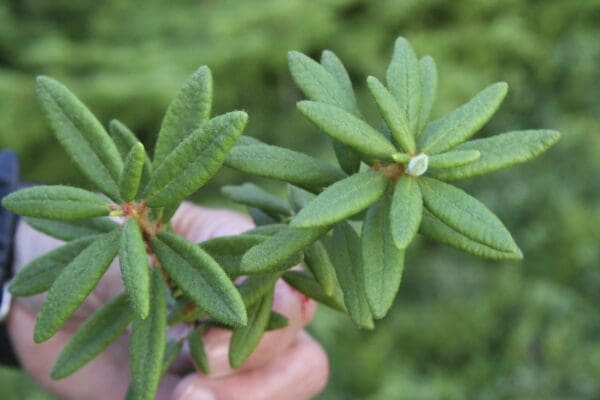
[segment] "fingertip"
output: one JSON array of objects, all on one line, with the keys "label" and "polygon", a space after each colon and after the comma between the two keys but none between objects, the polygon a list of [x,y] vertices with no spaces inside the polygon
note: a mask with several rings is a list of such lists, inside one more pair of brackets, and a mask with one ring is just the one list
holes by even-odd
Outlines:
[{"label": "fingertip", "polygon": [[171,400],[217,400],[217,398],[213,392],[203,384],[202,380],[199,380],[197,375],[190,375],[182,380],[176,387],[170,399]]}]

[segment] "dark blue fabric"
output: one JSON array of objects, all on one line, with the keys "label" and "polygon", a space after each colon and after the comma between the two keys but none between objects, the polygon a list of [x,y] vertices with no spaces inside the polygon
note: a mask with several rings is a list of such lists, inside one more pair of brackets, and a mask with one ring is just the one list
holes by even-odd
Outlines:
[{"label": "dark blue fabric", "polygon": [[[12,251],[14,232],[16,225],[16,216],[5,209],[0,204],[0,301],[2,300],[1,288],[5,281],[11,277]],[[7,150],[0,152],[0,200],[17,189],[19,181],[19,169],[18,156],[13,152]],[[4,325],[0,326],[0,364],[17,365],[17,362],[11,347]]]}]

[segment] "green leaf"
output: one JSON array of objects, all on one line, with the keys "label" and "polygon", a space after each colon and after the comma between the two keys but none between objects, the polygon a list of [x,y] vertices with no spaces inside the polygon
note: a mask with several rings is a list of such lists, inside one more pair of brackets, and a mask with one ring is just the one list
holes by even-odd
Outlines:
[{"label": "green leaf", "polygon": [[305,190],[292,185],[288,185],[288,198],[294,212],[297,212],[307,205],[315,196],[315,195]]},{"label": "green leaf", "polygon": [[238,291],[242,297],[247,308],[252,306],[262,299],[267,292],[272,289],[279,278],[281,274],[279,273],[267,273],[265,274],[255,275],[247,277],[238,287]]},{"label": "green leaf", "polygon": [[242,234],[244,235],[227,236],[219,237],[208,240],[199,244],[201,248],[209,254],[223,269],[230,277],[236,277],[243,274],[240,267],[241,261],[244,254],[252,247],[265,241],[270,236],[255,234]]},{"label": "green leaf", "polygon": [[150,268],[148,262],[148,256],[146,252],[145,245],[140,227],[137,221],[133,219],[128,219],[124,224],[120,241],[119,259],[122,278],[129,301],[138,318],[145,319],[149,313],[150,301]]},{"label": "green leaf", "polygon": [[134,318],[132,325],[130,344],[130,359],[131,381],[129,398],[137,400],[150,400],[154,398],[162,373],[166,345],[167,323],[167,299],[166,288],[159,268],[153,270],[151,281],[152,293],[149,316],[145,319]]},{"label": "green leaf", "polygon": [[132,147],[125,160],[122,172],[119,178],[119,187],[121,196],[124,202],[128,202],[133,200],[137,194],[140,185],[146,154],[143,144],[138,142]]},{"label": "green leaf", "polygon": [[287,317],[274,311],[271,311],[268,323],[265,331],[269,331],[276,330],[285,328],[289,325],[289,321]]},{"label": "green leaf", "polygon": [[335,226],[333,230],[333,261],[339,283],[342,290],[345,305],[353,322],[360,327],[368,329],[374,329],[372,316],[366,296],[363,260],[361,248],[361,241],[356,232],[346,221]]},{"label": "green leaf", "polygon": [[118,252],[120,229],[116,231],[99,236],[67,265],[52,285],[37,317],[34,332],[34,342],[40,343],[51,338],[67,320],[79,307],[93,290]]},{"label": "green leaf", "polygon": [[296,105],[301,113],[326,134],[339,141],[366,155],[381,159],[391,159],[391,155],[397,152],[394,146],[379,132],[372,128],[369,124],[338,107],[324,103],[312,101],[301,101]]},{"label": "green leaf", "polygon": [[516,253],[520,252],[511,235],[501,221],[483,204],[460,189],[440,181],[431,178],[421,177],[418,181],[422,191],[424,204],[431,213],[453,229],[475,241],[504,252]]},{"label": "green leaf", "polygon": [[428,158],[428,168],[435,169],[443,169],[455,167],[465,165],[474,162],[480,158],[480,152],[476,150],[455,150],[444,153],[433,155]]},{"label": "green leaf", "polygon": [[198,246],[177,235],[167,232],[160,232],[153,241],[154,250],[161,264],[170,277],[191,300],[215,319],[229,326],[242,326],[248,323],[244,304],[237,290],[224,271],[211,256]]},{"label": "green leaf", "polygon": [[456,147],[456,151],[480,151],[480,157],[476,162],[441,171],[435,171],[434,174],[438,179],[449,180],[463,179],[490,173],[520,163],[533,159],[544,152],[558,141],[561,133],[551,130],[526,130],[522,131],[513,131],[487,138],[470,141]]},{"label": "green leaf", "polygon": [[417,137],[421,134],[427,123],[435,100],[438,80],[437,69],[434,59],[428,55],[419,60],[419,65],[422,84],[422,103],[419,118],[419,129],[417,133]]},{"label": "green leaf", "polygon": [[121,336],[134,317],[128,307],[126,298],[123,294],[114,298],[105,304],[90,316],[77,330],[63,349],[53,367],[51,374],[52,379],[61,379],[70,375],[76,371],[106,349],[111,343]]},{"label": "green leaf", "polygon": [[378,172],[370,171],[359,173],[337,182],[326,189],[303,208],[291,222],[291,227],[303,228],[332,225],[363,210],[376,201],[382,196],[388,185],[388,181],[386,177]]},{"label": "green leaf", "polygon": [[258,226],[251,230],[242,233],[242,235],[254,235],[273,236],[283,228],[287,225],[280,223],[272,223],[269,224]]},{"label": "green leaf", "polygon": [[422,135],[418,138],[418,147],[422,153],[435,154],[444,152],[467,140],[484,126],[497,110],[507,93],[508,87],[505,82],[499,82],[489,86],[467,102],[454,111],[430,123]]},{"label": "green leaf", "polygon": [[302,53],[295,51],[288,52],[288,63],[293,79],[298,86],[309,99],[337,106],[355,115],[359,114],[353,94],[348,97],[348,92],[347,83],[343,88],[338,80],[341,76],[335,76],[328,72],[326,68]]},{"label": "green leaf", "polygon": [[391,307],[399,289],[404,265],[404,250],[399,249],[394,243],[390,215],[390,210],[392,206],[392,200],[390,195],[385,195],[380,202],[370,207],[367,213],[362,229],[362,249],[365,291],[367,300],[374,317],[378,319],[383,318]]},{"label": "green leaf", "polygon": [[43,233],[65,241],[69,241],[87,236],[95,235],[103,233],[107,233],[117,228],[120,225],[106,217],[99,217],[90,219],[71,221],[60,221],[32,218],[25,218],[25,220],[30,226]]},{"label": "green leaf", "polygon": [[[346,69],[340,59],[332,51],[324,50],[321,55],[320,62],[324,69],[334,77],[342,91],[344,100],[339,102],[348,105],[347,111],[354,112],[358,117],[360,114],[356,101],[350,77]],[[316,98],[312,100],[320,100]]]},{"label": "green leaf", "polygon": [[305,249],[305,264],[322,287],[324,293],[329,296],[333,294],[338,284],[334,267],[332,263],[325,247],[319,240]]},{"label": "green leaf", "polygon": [[225,186],[221,188],[221,192],[228,198],[231,200],[248,206],[257,208],[269,214],[290,216],[291,212],[289,204],[284,201],[252,183],[246,183],[236,186]]},{"label": "green leaf", "polygon": [[263,142],[256,138],[244,135],[241,135],[238,139],[234,146],[235,147],[239,147],[249,145],[268,145],[264,142]]},{"label": "green leaf", "polygon": [[420,230],[421,234],[429,238],[464,251],[471,253],[478,256],[490,259],[499,260],[509,259],[519,260],[523,258],[523,253],[519,250],[512,252],[504,252],[475,241],[463,235],[450,227],[441,221],[428,211],[424,210],[423,218]]},{"label": "green leaf", "polygon": [[47,186],[42,185],[19,190],[3,198],[2,204],[6,209],[22,216],[47,219],[72,220],[103,216],[109,215],[110,209],[110,202],[103,196],[81,189],[73,187],[59,185]]},{"label": "green leaf", "polygon": [[256,304],[249,310],[249,320],[246,326],[234,329],[230,342],[229,357],[229,363],[234,368],[240,367],[245,360],[251,355],[258,345],[262,336],[266,329],[269,322],[273,300],[273,290],[271,290]]},{"label": "green leaf", "polygon": [[197,370],[201,370],[204,374],[208,375],[210,372],[210,368],[201,333],[197,330],[193,330],[188,334],[187,339],[190,350],[190,354],[193,362]]},{"label": "green leaf", "polygon": [[361,161],[360,156],[353,151],[352,148],[334,139],[333,144],[334,152],[340,166],[344,172],[348,174],[352,174],[358,172],[360,168]]},{"label": "green leaf", "polygon": [[311,276],[306,272],[290,270],[284,273],[283,278],[287,284],[294,288],[305,295],[315,300],[320,303],[340,312],[347,313],[347,311],[343,300],[341,291],[336,291],[331,297],[324,293],[319,283]]},{"label": "green leaf", "polygon": [[37,258],[30,262],[17,273],[12,279],[9,286],[10,293],[16,296],[32,296],[46,291],[49,289],[66,266],[94,241],[96,240],[96,236],[89,236],[69,242]]},{"label": "green leaf", "polygon": [[[293,79],[309,99],[335,105],[359,117],[360,113],[356,101],[349,76],[340,60],[331,51],[323,51],[320,64],[299,52],[290,52],[288,56],[289,64]],[[360,164],[360,158],[345,145],[335,141],[334,146],[336,157],[343,170],[349,174],[357,172]]]},{"label": "green leaf", "polygon": [[253,222],[256,226],[269,225],[273,224],[278,222],[278,218],[273,217],[269,215],[261,210],[257,208],[252,207],[248,207],[248,211],[251,217]]},{"label": "green leaf", "polygon": [[286,226],[274,235],[260,244],[253,247],[242,257],[241,269],[252,273],[271,272],[279,270],[281,265],[290,258],[295,256],[309,245],[314,242],[328,231],[330,227],[320,227],[305,229],[299,229]]},{"label": "green leaf", "polygon": [[386,73],[386,78],[388,87],[398,102],[408,124],[408,129],[414,136],[418,129],[421,110],[422,98],[422,89],[419,63],[415,53],[410,44],[405,38],[399,37],[395,43],[392,58]]},{"label": "green leaf", "polygon": [[394,97],[377,78],[370,76],[367,79],[367,85],[376,103],[380,113],[390,130],[394,138],[403,150],[410,153],[414,153],[416,149],[413,135],[409,129],[408,121],[405,110],[401,109],[400,106]]},{"label": "green leaf", "polygon": [[[122,158],[125,159],[133,146],[139,142],[135,134],[126,126],[118,120],[114,119],[109,122],[108,130]],[[142,187],[146,185],[152,173],[152,166],[149,155],[145,152],[144,157],[144,162],[141,180],[141,185]]]},{"label": "green leaf", "polygon": [[202,66],[188,78],[178,92],[168,108],[161,125],[156,144],[154,154],[154,166],[159,166],[179,144],[189,135],[209,119],[211,110],[213,90],[213,85],[211,71],[207,66]]},{"label": "green leaf", "polygon": [[161,370],[161,377],[168,372],[175,361],[178,357],[182,349],[183,345],[182,340],[168,340],[166,344]]},{"label": "green leaf", "polygon": [[261,177],[285,181],[310,190],[317,190],[345,177],[345,173],[338,168],[326,162],[304,154],[280,147],[262,144],[264,145],[254,145],[236,146],[229,153],[225,161],[226,166],[246,173]]},{"label": "green leaf", "polygon": [[96,187],[114,199],[119,199],[118,182],[119,175],[122,168],[122,160],[116,147],[102,125],[84,104],[62,84],[55,80],[44,76],[38,76],[37,81],[37,95],[44,114],[59,141],[82,172]]},{"label": "green leaf", "polygon": [[240,111],[234,111],[214,118],[205,123],[199,128],[185,137],[183,141],[169,153],[166,157],[156,168],[145,190],[145,195],[150,207],[170,206],[178,203],[204,185],[218,170],[225,159],[227,153],[242,132],[247,122],[247,114]]}]

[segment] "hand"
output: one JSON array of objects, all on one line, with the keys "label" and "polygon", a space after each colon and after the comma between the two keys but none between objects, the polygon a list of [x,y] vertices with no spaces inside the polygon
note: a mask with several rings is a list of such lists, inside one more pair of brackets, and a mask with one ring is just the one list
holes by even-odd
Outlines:
[{"label": "hand", "polygon": [[[276,288],[274,309],[289,318],[289,327],[267,333],[252,356],[239,369],[232,371],[228,364],[228,344],[231,332],[213,327],[203,336],[212,372],[208,377],[197,372],[183,377],[178,373],[192,364],[185,350],[160,383],[157,399],[184,400],[225,400],[310,399],[322,390],[326,383],[328,372],[328,362],[324,351],[302,328],[313,319],[317,304],[280,281]],[[81,322],[106,301],[123,291],[118,264],[114,262],[95,290],[75,314],[51,340],[37,345],[32,341],[35,316],[44,299],[44,295],[15,299],[7,325],[13,345],[24,368],[48,390],[66,399],[123,399],[129,383],[128,335],[118,338],[108,349],[70,377],[57,381],[50,380],[50,372],[55,359]],[[253,227],[252,223],[245,215],[225,210],[212,210],[184,203],[173,217],[174,231],[197,243],[218,236],[238,234]],[[16,233],[14,267],[16,272],[33,259],[58,246],[62,242],[35,231],[21,220]]]}]

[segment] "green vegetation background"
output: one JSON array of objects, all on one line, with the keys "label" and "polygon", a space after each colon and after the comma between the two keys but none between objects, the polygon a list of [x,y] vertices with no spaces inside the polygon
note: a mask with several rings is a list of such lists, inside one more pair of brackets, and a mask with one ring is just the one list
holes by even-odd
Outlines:
[{"label": "green vegetation background", "polygon": [[[321,399],[600,399],[600,151],[600,1],[388,0],[133,1],[12,0],[0,2],[0,148],[13,148],[22,156],[24,178],[45,183],[81,181],[42,119],[34,95],[34,75],[45,74],[58,78],[76,92],[104,122],[115,116],[131,126],[150,147],[165,108],[183,79],[202,63],[210,66],[215,76],[216,113],[235,108],[245,109],[251,114],[247,133],[267,141],[328,158],[333,157],[325,138],[295,112],[295,102],[301,97],[287,73],[286,50],[296,49],[317,57],[322,48],[332,49],[347,63],[367,114],[375,119],[375,109],[365,91],[364,80],[369,73],[382,78],[397,34],[409,38],[419,54],[432,54],[438,62],[441,83],[434,114],[440,115],[458,105],[492,81],[505,80],[511,85],[508,97],[497,115],[480,136],[514,129],[551,128],[563,132],[562,141],[543,158],[484,179],[464,182],[465,187],[501,216],[525,252],[524,262],[489,262],[419,239],[408,257],[400,294],[391,313],[373,332],[359,332],[346,320],[323,308],[311,328],[331,356],[331,382]],[[11,371],[0,372],[0,397],[7,400],[46,398],[42,393],[32,393],[27,379]],[[209,205],[222,200],[215,189],[222,183],[241,182],[244,177],[226,170],[196,199]],[[258,181],[277,191],[281,187],[265,181]]]}]

